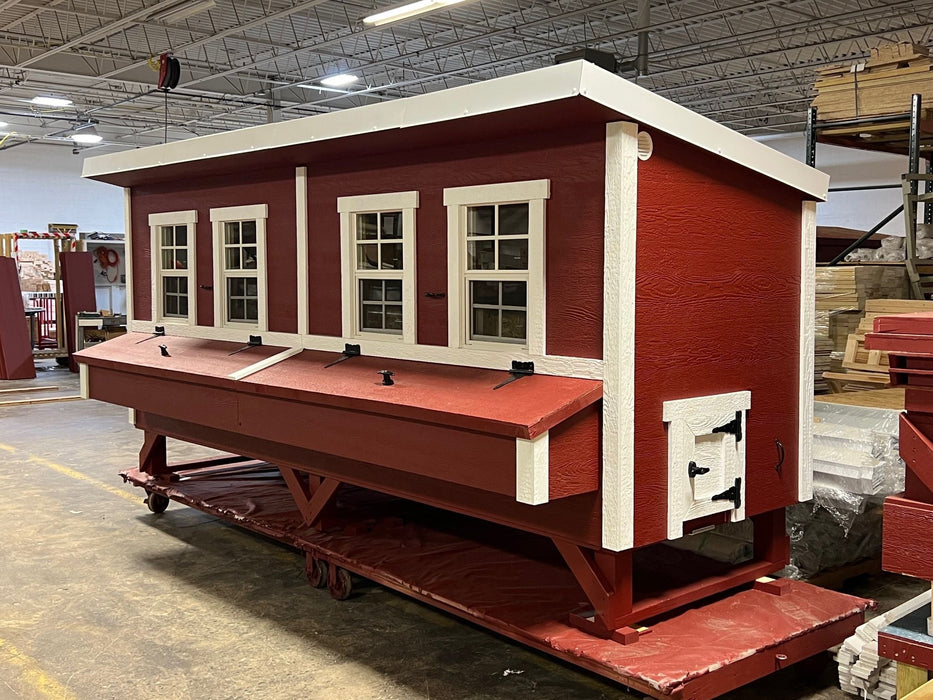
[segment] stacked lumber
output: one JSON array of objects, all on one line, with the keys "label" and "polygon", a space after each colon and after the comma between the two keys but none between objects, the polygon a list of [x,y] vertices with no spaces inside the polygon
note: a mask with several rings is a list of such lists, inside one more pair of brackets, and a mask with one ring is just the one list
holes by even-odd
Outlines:
[{"label": "stacked lumber", "polygon": [[870,58],[862,64],[829,66],[818,70],[819,77],[814,85],[816,96],[812,104],[818,111],[820,120],[838,120],[905,112],[909,110],[911,94],[920,93],[924,103],[929,104],[933,99],[933,61],[926,47],[906,42],[884,44],[872,50]]},{"label": "stacked lumber", "polygon": [[878,655],[878,631],[906,615],[930,604],[930,592],[926,591],[914,598],[883,614],[877,616],[857,628],[854,635],[846,639],[838,650],[835,656],[838,666],[840,687],[845,692],[870,700],[892,700],[897,697],[896,680],[896,663]]},{"label": "stacked lumber", "polygon": [[[871,299],[903,298],[909,296],[909,282],[903,265],[871,265],[816,267],[815,362],[816,391],[820,393],[831,387],[824,379],[824,373],[839,373],[843,368],[842,363],[850,334],[856,333],[867,303]],[[851,376],[843,380],[846,384],[866,388],[861,384],[856,384],[857,377]],[[869,376],[867,386],[878,388],[884,384],[872,383]]]}]

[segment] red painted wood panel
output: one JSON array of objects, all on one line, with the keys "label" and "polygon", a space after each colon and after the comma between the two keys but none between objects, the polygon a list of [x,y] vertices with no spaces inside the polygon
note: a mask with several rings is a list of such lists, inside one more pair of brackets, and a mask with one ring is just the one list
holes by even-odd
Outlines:
[{"label": "red painted wood panel", "polygon": [[0,379],[30,379],[36,376],[29,328],[24,312],[21,289],[15,259],[0,256]]},{"label": "red painted wood panel", "polygon": [[442,194],[443,188],[544,178],[551,180],[551,197],[547,204],[547,352],[552,354],[597,358],[602,354],[602,282],[605,124],[599,123],[519,136],[505,140],[451,141],[445,146],[418,149],[417,133],[412,129],[410,149],[379,156],[366,155],[310,164],[308,181],[309,203],[309,320],[312,334],[341,335],[339,218],[336,209],[336,197],[413,190],[420,191],[420,206],[417,211],[418,343],[447,345],[447,300],[425,298],[425,292],[447,292],[447,220]]},{"label": "red painted wood panel", "polygon": [[137,413],[137,427],[189,442],[254,457],[326,477],[333,477],[349,483],[499,523],[551,537],[560,537],[576,544],[593,547],[600,547],[600,499],[598,493],[588,493],[556,500],[543,505],[533,506],[518,503],[511,497],[419,475],[314,452],[297,447],[254,438],[235,432],[223,431],[159,415]]},{"label": "red painted wood panel", "polygon": [[598,490],[601,465],[601,425],[602,403],[598,402],[559,424],[549,431],[549,499],[558,499],[570,495],[584,493]]},{"label": "red painted wood panel", "polygon": [[921,502],[895,496],[885,498],[883,518],[883,535],[882,568],[887,571],[925,579],[933,580],[933,539],[929,535],[933,530],[933,504]]},{"label": "red painted wood panel", "polygon": [[267,236],[268,286],[268,318],[270,331],[297,332],[297,290],[295,184],[294,167],[280,167],[268,170],[245,169],[232,171],[225,175],[202,178],[186,177],[178,180],[137,186],[132,189],[134,317],[141,320],[151,320],[150,236],[148,218],[150,213],[195,209],[198,213],[196,250],[198,325],[213,325],[213,292],[200,286],[213,286],[210,208],[268,203]]},{"label": "red painted wood panel", "polygon": [[72,372],[78,372],[78,366],[73,356],[76,346],[76,315],[80,312],[97,311],[93,267],[93,255],[88,252],[64,252],[59,255],[63,295],[62,301],[65,333],[69,355],[69,367]]},{"label": "red painted wood panel", "polygon": [[[801,197],[798,193],[736,165],[714,158],[697,148],[653,130],[654,155],[639,165],[636,306],[635,528],[637,545],[665,539],[667,491],[667,438],[661,405],[667,400],[745,390],[753,393],[747,420],[747,514],[752,515],[796,502],[798,441],[797,429]],[[777,473],[775,439],[779,439],[787,451],[782,471]]]}]

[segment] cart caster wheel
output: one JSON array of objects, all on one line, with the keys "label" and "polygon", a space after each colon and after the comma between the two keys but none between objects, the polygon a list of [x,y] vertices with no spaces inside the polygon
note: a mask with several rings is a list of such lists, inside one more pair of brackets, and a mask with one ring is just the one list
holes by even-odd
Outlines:
[{"label": "cart caster wheel", "polygon": [[350,573],[346,569],[334,567],[333,577],[328,583],[328,588],[331,595],[334,599],[342,601],[348,599],[352,592],[352,581]]},{"label": "cart caster wheel", "polygon": [[164,513],[169,504],[169,499],[161,494],[147,491],[147,497],[144,502],[152,513],[159,514]]},{"label": "cart caster wheel", "polygon": [[328,566],[325,561],[315,558],[309,558],[306,563],[306,573],[309,584],[313,587],[320,589],[328,586]]}]

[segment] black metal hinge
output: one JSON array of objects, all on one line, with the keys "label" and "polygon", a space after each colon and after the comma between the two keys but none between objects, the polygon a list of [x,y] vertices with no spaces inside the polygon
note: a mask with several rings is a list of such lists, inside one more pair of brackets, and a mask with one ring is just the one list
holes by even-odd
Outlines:
[{"label": "black metal hinge", "polygon": [[257,335],[249,335],[247,345],[244,346],[228,354],[228,355],[234,355],[254,347],[258,347],[262,346],[262,340],[261,336]]},{"label": "black metal hinge", "polygon": [[345,347],[340,357],[337,359],[325,365],[324,368],[328,368],[352,358],[361,356],[361,346],[358,344],[353,344],[345,343]]},{"label": "black metal hinge", "polygon": [[725,500],[732,501],[735,509],[741,508],[741,488],[742,478],[736,478],[733,486],[721,493],[711,497],[711,501],[718,501]]},{"label": "black metal hinge", "polygon": [[534,375],[534,361],[513,361],[511,362],[510,377],[494,387],[493,390],[499,389],[523,377]]},{"label": "black metal hinge", "polygon": [[742,411],[736,411],[734,419],[723,425],[713,429],[711,433],[728,433],[733,435],[736,437],[736,441],[739,442],[743,439],[742,426]]},{"label": "black metal hinge", "polygon": [[691,479],[697,477],[695,476],[706,474],[710,472],[710,467],[699,467],[695,461],[690,461],[688,464],[688,474]]}]

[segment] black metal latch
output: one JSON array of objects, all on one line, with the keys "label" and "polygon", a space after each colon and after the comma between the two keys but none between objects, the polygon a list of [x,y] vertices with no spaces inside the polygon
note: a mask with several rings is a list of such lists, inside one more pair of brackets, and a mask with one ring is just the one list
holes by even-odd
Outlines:
[{"label": "black metal latch", "polygon": [[734,435],[736,438],[736,442],[740,442],[743,438],[742,429],[742,411],[736,411],[734,419],[723,425],[713,429],[711,433],[726,433]]},{"label": "black metal latch", "polygon": [[495,390],[501,388],[525,376],[530,376],[534,374],[534,361],[517,361],[513,360],[509,371],[510,377],[492,388]]},{"label": "black metal latch", "polygon": [[324,368],[328,368],[345,361],[353,357],[361,356],[361,346],[358,344],[351,344],[347,343],[342,353],[341,357],[325,365]]},{"label": "black metal latch", "polygon": [[718,501],[725,500],[732,501],[735,509],[741,508],[741,478],[736,478],[734,485],[723,492],[710,497],[712,501]]},{"label": "black metal latch", "polygon": [[156,325],[152,334],[148,337],[140,340],[135,343],[138,344],[150,340],[154,338],[165,336],[165,330],[164,326]]},{"label": "black metal latch", "polygon": [[228,354],[230,356],[234,355],[249,349],[253,347],[257,347],[262,346],[262,340],[261,336],[257,335],[249,335],[248,341],[247,345],[236,350]]},{"label": "black metal latch", "polygon": [[699,467],[695,461],[690,461],[688,464],[688,474],[691,479],[697,477],[695,476],[706,474],[710,472],[710,467]]}]

